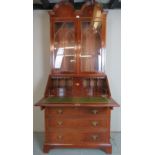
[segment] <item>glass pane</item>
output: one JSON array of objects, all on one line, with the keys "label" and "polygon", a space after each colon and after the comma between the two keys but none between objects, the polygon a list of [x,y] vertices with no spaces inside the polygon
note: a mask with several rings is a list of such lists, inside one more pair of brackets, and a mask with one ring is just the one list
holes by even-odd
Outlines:
[{"label": "glass pane", "polygon": [[53,60],[54,64],[53,65],[55,70],[62,72],[75,72],[76,67],[75,63],[76,63],[75,43],[75,34],[74,23],[72,22],[56,22],[55,25],[54,34],[55,32],[54,39],[54,47]]},{"label": "glass pane", "polygon": [[99,72],[104,71],[104,50],[102,49],[101,42],[101,30],[100,28],[96,29],[94,29],[92,25],[97,23],[86,22],[82,22],[81,25],[81,52],[80,56],[81,66],[81,71],[84,72]]}]

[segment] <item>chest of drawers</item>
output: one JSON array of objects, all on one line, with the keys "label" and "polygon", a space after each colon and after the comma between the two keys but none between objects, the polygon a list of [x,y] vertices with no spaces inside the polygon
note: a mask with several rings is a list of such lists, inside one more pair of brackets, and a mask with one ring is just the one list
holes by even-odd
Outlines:
[{"label": "chest of drawers", "polygon": [[60,106],[58,107],[46,107],[45,110],[45,141],[43,150],[46,154],[50,149],[57,147],[70,148],[99,148],[103,150],[107,153],[111,153],[112,151],[112,147],[110,143],[110,118],[111,108],[107,107],[96,107],[98,108],[90,107],[66,107]]}]

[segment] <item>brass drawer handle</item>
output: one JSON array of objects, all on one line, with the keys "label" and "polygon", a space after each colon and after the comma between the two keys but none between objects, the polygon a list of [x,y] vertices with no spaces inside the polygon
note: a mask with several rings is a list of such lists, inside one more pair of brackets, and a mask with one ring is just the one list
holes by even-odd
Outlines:
[{"label": "brass drawer handle", "polygon": [[59,134],[57,137],[58,140],[61,140],[62,138],[61,134],[60,136]]},{"label": "brass drawer handle", "polygon": [[98,125],[98,121],[93,121],[91,122],[93,126],[97,126]]},{"label": "brass drawer handle", "polygon": [[98,139],[100,137],[97,135],[92,135],[92,138],[94,141]]},{"label": "brass drawer handle", "polygon": [[62,109],[58,109],[57,112],[58,114],[62,114],[63,112],[63,110]]},{"label": "brass drawer handle", "polygon": [[92,111],[93,114],[97,114],[98,112],[99,111],[95,109],[93,110]]},{"label": "brass drawer handle", "polygon": [[60,127],[63,123],[63,121],[57,121],[57,123]]}]

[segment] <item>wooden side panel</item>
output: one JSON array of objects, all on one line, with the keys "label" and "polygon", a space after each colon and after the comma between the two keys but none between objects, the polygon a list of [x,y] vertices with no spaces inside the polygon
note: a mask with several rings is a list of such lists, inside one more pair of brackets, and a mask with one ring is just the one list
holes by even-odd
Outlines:
[{"label": "wooden side panel", "polygon": [[110,98],[111,97],[111,93],[108,80],[107,76],[106,75],[106,79],[107,89],[108,90],[107,93]]},{"label": "wooden side panel", "polygon": [[50,92],[49,93],[49,88],[52,87],[51,83],[52,85],[51,80],[51,75],[49,75],[48,78],[47,85],[46,83],[46,88],[44,93],[44,97],[45,97],[49,96]]}]

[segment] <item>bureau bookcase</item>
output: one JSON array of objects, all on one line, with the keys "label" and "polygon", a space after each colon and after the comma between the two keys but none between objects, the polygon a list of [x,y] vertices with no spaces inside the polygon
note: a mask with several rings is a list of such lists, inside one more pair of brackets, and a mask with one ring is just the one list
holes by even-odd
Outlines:
[{"label": "bureau bookcase", "polygon": [[112,153],[112,146],[110,142],[110,126],[111,110],[115,107],[119,106],[111,97],[111,95],[107,77],[105,72],[106,44],[106,12],[102,10],[99,4],[97,3],[86,2],[80,10],[75,10],[73,6],[68,2],[60,2],[54,6],[53,10],[49,11],[50,27],[50,59],[51,71],[49,75],[44,95],[43,98],[35,105],[41,107],[45,114],[45,137],[43,150],[46,154],[50,149],[57,148],[97,148],[101,149],[107,153]]}]

